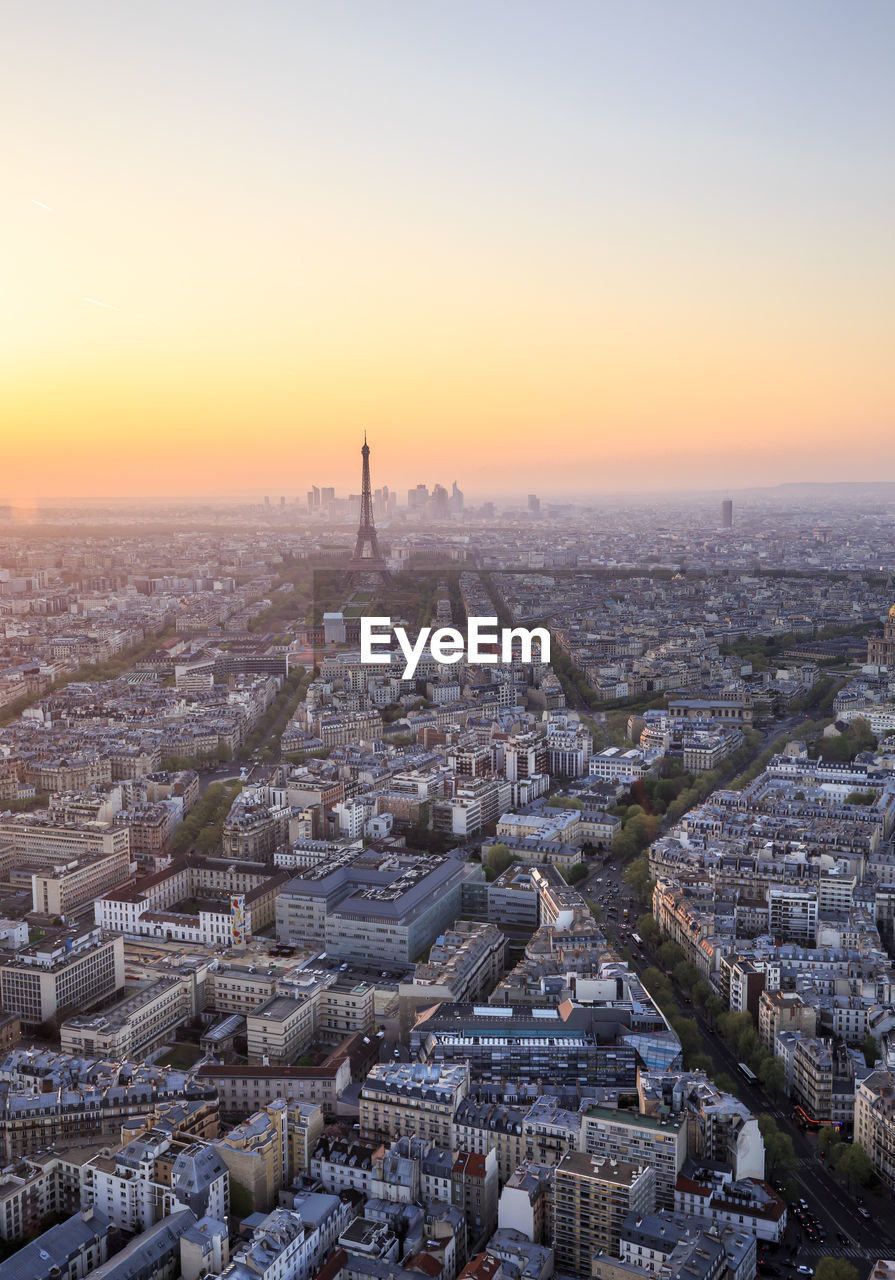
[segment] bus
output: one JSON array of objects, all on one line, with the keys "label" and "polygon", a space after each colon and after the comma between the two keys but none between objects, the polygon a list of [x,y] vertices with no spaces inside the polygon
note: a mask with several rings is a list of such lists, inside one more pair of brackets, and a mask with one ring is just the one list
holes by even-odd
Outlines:
[{"label": "bus", "polygon": [[632,940],[637,947],[643,947],[642,939],[636,932],[631,934]]},{"label": "bus", "polygon": [[738,1069],[746,1081],[751,1085],[758,1085],[758,1079],[756,1075],[746,1063],[740,1062],[738,1065]]}]

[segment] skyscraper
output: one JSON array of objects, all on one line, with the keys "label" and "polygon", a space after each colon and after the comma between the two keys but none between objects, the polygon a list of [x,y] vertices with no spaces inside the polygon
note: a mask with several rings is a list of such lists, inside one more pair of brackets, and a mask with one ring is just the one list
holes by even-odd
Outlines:
[{"label": "skyscraper", "polygon": [[724,499],[721,504],[722,524],[722,529],[731,529],[733,522],[733,502],[729,499]]}]

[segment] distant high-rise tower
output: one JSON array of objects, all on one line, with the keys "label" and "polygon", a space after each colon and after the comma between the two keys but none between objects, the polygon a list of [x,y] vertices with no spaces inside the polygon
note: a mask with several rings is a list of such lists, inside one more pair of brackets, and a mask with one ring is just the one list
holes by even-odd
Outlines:
[{"label": "distant high-rise tower", "polygon": [[733,522],[733,502],[729,499],[724,499],[721,504],[722,524],[722,529],[731,529]]},{"label": "distant high-rise tower", "polygon": [[370,450],[365,436],[362,451],[362,486],[360,516],[355,548],[350,564],[352,573],[386,573],[386,563],[379,551],[374,521],[373,502],[369,460]]},{"label": "distant high-rise tower", "polygon": [[533,513],[538,513],[540,510],[540,501],[537,495],[533,494],[529,494],[527,499],[528,505],[528,510]]}]

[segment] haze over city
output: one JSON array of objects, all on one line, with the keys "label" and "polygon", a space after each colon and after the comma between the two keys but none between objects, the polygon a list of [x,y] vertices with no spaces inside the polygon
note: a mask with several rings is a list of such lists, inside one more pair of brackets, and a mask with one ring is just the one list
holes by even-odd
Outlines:
[{"label": "haze over city", "polygon": [[888,5],[538,4],[116,5],[88,0],[75,6],[41,1],[6,13],[0,81],[5,113],[2,434],[0,500],[25,506],[45,497],[303,492],[312,481],[354,488],[359,434],[366,427],[376,446],[377,478],[401,489],[433,474],[497,494],[722,489],[800,480],[867,479],[893,474],[892,251],[895,11]]}]

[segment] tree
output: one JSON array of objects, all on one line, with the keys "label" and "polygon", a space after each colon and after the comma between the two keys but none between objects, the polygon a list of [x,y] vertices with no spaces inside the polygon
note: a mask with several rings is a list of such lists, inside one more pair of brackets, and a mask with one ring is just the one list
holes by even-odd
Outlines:
[{"label": "tree", "polygon": [[762,1084],[769,1094],[781,1094],[785,1092],[786,1084],[786,1075],[785,1068],[781,1059],[770,1055],[766,1055],[760,1066],[758,1073]]},{"label": "tree", "polygon": [[555,795],[549,798],[547,802],[548,806],[557,808],[582,810],[584,806],[582,801],[576,797]]},{"label": "tree", "polygon": [[631,817],[631,811],[629,808],[628,817],[623,830],[625,834],[632,836],[638,853],[646,849],[656,837],[658,826],[658,822],[654,815],[650,815],[640,812]]},{"label": "tree", "polygon": [[876,798],[876,793],[872,791],[852,791],[846,798],[844,804],[849,805],[868,806],[873,804]]},{"label": "tree", "polygon": [[718,1073],[714,1078],[714,1082],[719,1091],[736,1096],[738,1086],[736,1081],[731,1077],[725,1073]]},{"label": "tree", "polygon": [[691,992],[692,997],[696,1004],[707,1009],[707,1005],[710,998],[714,993],[711,984],[705,979],[701,979],[693,985]]},{"label": "tree", "polygon": [[670,940],[663,943],[658,950],[658,957],[663,967],[666,971],[670,971],[679,963],[684,960],[684,953],[678,944]]},{"label": "tree", "polygon": [[858,1280],[858,1272],[856,1267],[845,1259],[827,1256],[820,1259],[815,1268],[815,1280]]},{"label": "tree", "polygon": [[868,1031],[864,1038],[863,1045],[863,1050],[866,1066],[873,1067],[880,1057],[879,1041]]},{"label": "tree", "polygon": [[585,878],[588,874],[586,865],[582,862],[578,862],[572,866],[564,873],[564,877],[569,884],[574,884]]},{"label": "tree", "polygon": [[829,1157],[837,1146],[841,1145],[842,1139],[839,1131],[832,1125],[823,1125],[818,1134],[818,1146],[820,1151],[825,1157]]},{"label": "tree", "polygon": [[836,1169],[846,1177],[850,1186],[866,1186],[872,1179],[874,1175],[874,1167],[862,1146],[858,1142],[851,1145],[842,1144],[841,1153],[836,1161]]},{"label": "tree", "polygon": [[697,1054],[701,1048],[702,1041],[698,1026],[694,1019],[673,1016],[669,1019],[672,1029],[680,1041],[685,1060],[689,1066],[693,1055]]},{"label": "tree", "polygon": [[[648,859],[644,854],[636,857],[625,870],[624,875],[625,881],[643,903],[647,903],[651,900],[652,892],[652,881],[650,880]],[[613,853],[616,853],[616,840],[625,832],[617,833],[613,840]]]},{"label": "tree", "polygon": [[759,1048],[760,1044],[751,1015],[747,1011],[737,1012],[732,1011],[721,1015],[718,1021],[719,1028],[726,1041],[735,1051],[741,1060],[745,1060],[751,1057]]},{"label": "tree", "polygon": [[196,842],[199,852],[204,853],[210,853],[216,848],[220,841],[220,832],[217,826],[204,828],[200,833]]},{"label": "tree", "polygon": [[736,1040],[736,1045],[740,1060],[749,1061],[758,1051],[761,1047],[757,1032],[752,1025],[741,1029]]},{"label": "tree", "polygon": [[695,966],[685,960],[675,965],[673,972],[674,978],[678,985],[686,991],[691,993],[699,980],[699,973]]},{"label": "tree", "polygon": [[758,1125],[765,1143],[766,1171],[768,1176],[781,1182],[795,1176],[798,1162],[791,1137],[781,1131],[775,1119],[771,1116],[765,1113],[758,1116]]},{"label": "tree", "polygon": [[648,967],[641,976],[641,981],[649,994],[661,1010],[667,1014],[677,1014],[678,1010],[670,984],[665,974],[655,967]]},{"label": "tree", "polygon": [[507,845],[503,843],[496,843],[488,847],[483,859],[489,879],[494,880],[511,865],[512,856]]},{"label": "tree", "polygon": [[706,998],[704,1007],[707,1017],[715,1024],[724,1010],[724,1004],[720,997],[713,991]]},{"label": "tree", "polygon": [[661,932],[657,923],[651,913],[644,913],[638,917],[637,924],[637,933],[646,941],[652,944],[657,944],[661,939]]}]

